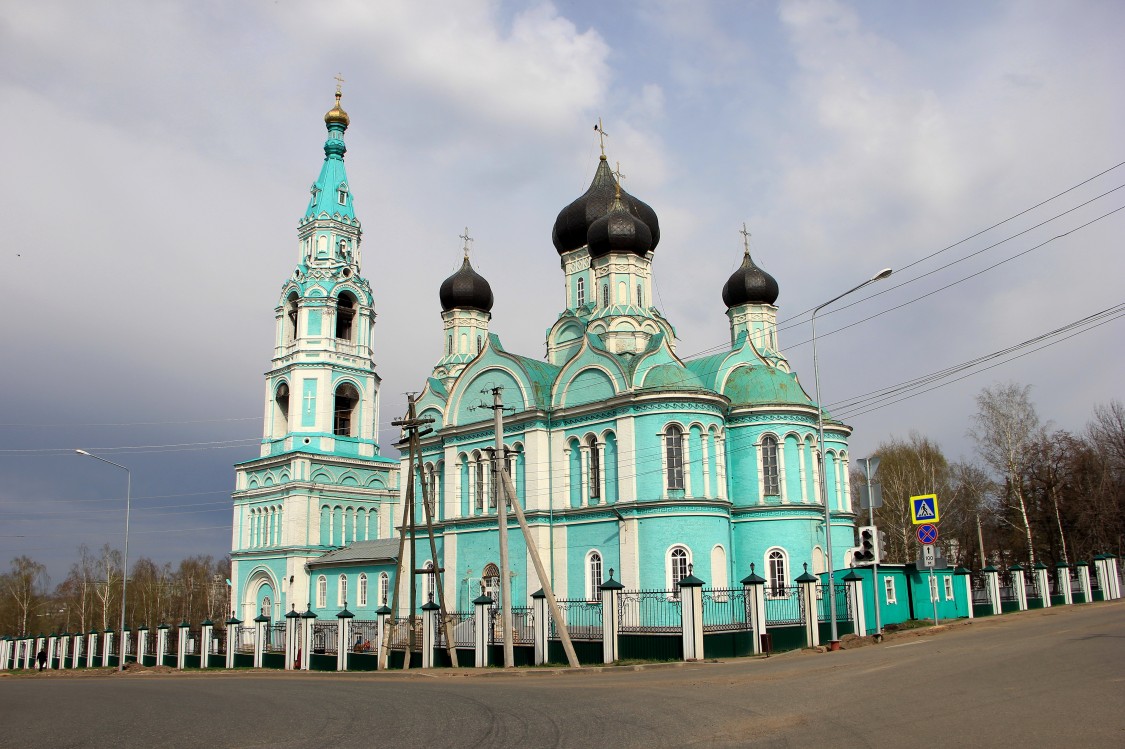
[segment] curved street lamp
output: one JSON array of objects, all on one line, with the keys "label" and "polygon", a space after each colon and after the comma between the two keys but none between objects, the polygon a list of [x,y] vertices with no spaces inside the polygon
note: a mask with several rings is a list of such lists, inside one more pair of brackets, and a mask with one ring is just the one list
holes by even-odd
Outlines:
[{"label": "curved street lamp", "polygon": [[831,632],[830,648],[835,650],[838,646],[837,614],[833,574],[831,527],[831,509],[827,494],[827,484],[825,466],[825,448],[823,408],[821,399],[817,358],[815,323],[816,314],[821,310],[846,296],[871,284],[889,277],[892,273],[892,268],[885,268],[864,282],[818,306],[813,311],[811,320],[812,344],[816,396],[818,415],[818,431],[819,449],[818,453],[819,477],[821,496],[824,506],[826,545],[826,560],[828,593],[830,610]]},{"label": "curved street lamp", "polygon": [[[123,559],[122,597],[120,623],[120,631],[123,637],[125,626],[128,559],[128,553],[131,495],[131,470],[125,466],[103,458],[81,449],[76,449],[75,452],[80,455],[86,456],[121,469],[125,471],[127,476],[127,486],[125,524],[125,537]],[[118,670],[123,671],[125,662],[124,651],[124,642],[118,646],[120,651]]]}]

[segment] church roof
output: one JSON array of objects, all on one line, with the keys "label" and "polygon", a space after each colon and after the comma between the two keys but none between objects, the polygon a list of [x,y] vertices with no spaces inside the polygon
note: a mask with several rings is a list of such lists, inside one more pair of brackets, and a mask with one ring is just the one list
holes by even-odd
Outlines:
[{"label": "church roof", "polygon": [[325,159],[318,177],[309,190],[312,194],[304,215],[305,220],[315,219],[323,214],[333,217],[337,216],[354,221],[355,217],[353,201],[344,164],[346,149],[344,141],[344,133],[350,121],[346,113],[339,106],[341,95],[338,91],[336,97],[336,106],[325,115],[325,119],[328,135],[324,145]]},{"label": "church roof", "polygon": [[393,538],[357,541],[338,549],[329,552],[314,560],[310,560],[306,565],[311,569],[323,567],[379,562],[396,561],[398,553],[399,541]]},{"label": "church roof", "polygon": [[[587,244],[588,231],[595,221],[609,213],[617,193],[618,185],[604,155],[600,159],[591,185],[585,193],[560,211],[553,227],[552,240],[559,254],[577,249]],[[628,212],[643,222],[650,231],[651,249],[655,250],[660,238],[659,224],[655,210],[622,189],[619,198]]]},{"label": "church roof", "polygon": [[774,304],[779,294],[779,286],[773,277],[753,262],[747,245],[742,264],[729,278],[722,290],[722,297],[728,309],[744,304]]},{"label": "church roof", "polygon": [[735,404],[766,404],[816,406],[799,383],[794,373],[783,371],[774,367],[760,365],[739,367],[728,378],[722,392]]},{"label": "church roof", "polygon": [[458,271],[443,281],[439,289],[439,299],[443,312],[457,308],[475,309],[486,313],[490,312],[494,302],[494,297],[489,282],[473,269],[466,251],[462,266]]}]

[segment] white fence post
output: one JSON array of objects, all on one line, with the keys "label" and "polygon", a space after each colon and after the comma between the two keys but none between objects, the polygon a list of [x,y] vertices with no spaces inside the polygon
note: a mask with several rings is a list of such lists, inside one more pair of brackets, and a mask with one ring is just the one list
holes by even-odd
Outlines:
[{"label": "white fence post", "polygon": [[384,638],[388,636],[388,631],[387,626],[388,618],[392,612],[385,603],[376,610],[377,630],[376,646],[377,660],[377,670],[386,670],[388,667],[387,659],[389,655],[384,649]]},{"label": "white fence post", "polygon": [[1024,611],[1028,609],[1026,593],[1025,573],[1023,568],[1020,564],[1016,564],[1009,568],[1011,583],[1014,589],[1016,596],[1019,610]]},{"label": "white fence post", "polygon": [[688,567],[689,575],[679,581],[679,588],[681,600],[681,614],[683,657],[685,661],[700,660],[704,657],[702,595],[702,589],[705,582],[693,574],[693,565],[689,563]]},{"label": "white fence post", "polygon": [[285,655],[284,670],[293,670],[300,667],[296,661],[297,654],[300,649],[300,644],[298,640],[298,633],[300,626],[300,615],[295,609],[295,604],[291,604],[291,611],[285,614]]},{"label": "white fence post", "polygon": [[97,631],[93,629],[87,637],[88,638],[86,654],[86,662],[87,668],[91,668],[96,667],[98,651],[97,650],[97,644],[99,639]]},{"label": "white fence post", "polygon": [[435,623],[440,606],[429,599],[422,607],[422,624],[423,628],[422,637],[422,669],[434,668]]},{"label": "white fence post", "polygon": [[259,614],[254,620],[254,631],[253,668],[263,668],[263,657],[266,633],[266,629],[269,623],[269,618],[263,614]]},{"label": "white fence post", "polygon": [[1047,566],[1040,561],[1036,563],[1033,573],[1036,575],[1037,585],[1044,609],[1052,606],[1051,599]]},{"label": "white fence post", "polygon": [[1056,572],[1059,582],[1059,589],[1064,597],[1064,603],[1067,605],[1073,605],[1073,591],[1071,585],[1070,566],[1065,562],[1060,561],[1056,565]]},{"label": "white fence post", "polygon": [[489,645],[490,641],[489,630],[491,625],[490,616],[490,611],[493,601],[489,596],[483,594],[473,601],[475,609],[475,667],[480,668],[489,667]]},{"label": "white fence post", "polygon": [[535,665],[544,665],[548,660],[549,634],[549,623],[545,592],[541,588],[531,595],[532,600],[533,618],[534,661]]},{"label": "white fence post", "polygon": [[817,578],[807,572],[807,564],[805,564],[803,574],[796,579],[799,588],[804,614],[806,633],[806,642],[808,647],[815,647],[819,645],[819,613],[816,595]]},{"label": "white fence post", "polygon": [[53,667],[54,658],[56,653],[56,645],[57,637],[53,634],[47,638],[47,654],[46,669],[50,671]]},{"label": "white fence post", "polygon": [[1084,561],[1081,561],[1077,563],[1080,588],[1084,596],[1084,600],[1087,604],[1092,602],[1092,587],[1090,577],[1090,564]]},{"label": "white fence post", "polygon": [[176,668],[179,670],[184,670],[186,663],[186,653],[188,638],[190,624],[184,619],[179,625],[177,649]]},{"label": "white fence post", "polygon": [[955,571],[955,575],[960,576],[963,584],[963,589],[967,602],[967,618],[971,619],[975,618],[973,607],[973,595],[971,573],[968,569],[959,566]]},{"label": "white fence post", "polygon": [[208,618],[203,621],[201,625],[200,659],[200,668],[205,669],[209,668],[209,660],[212,648],[213,636],[213,622]]},{"label": "white fence post", "polygon": [[[110,665],[109,661],[114,642],[115,632],[107,629],[103,634],[102,666],[107,667]],[[119,661],[120,663],[121,654],[119,654]]]},{"label": "white fence post", "polygon": [[866,636],[867,632],[863,592],[863,580],[853,569],[843,578],[847,591],[853,617],[854,633],[861,637]]},{"label": "white fence post", "polygon": [[148,628],[146,625],[142,625],[138,628],[137,635],[136,659],[137,665],[143,665],[143,659],[147,652],[147,642]]},{"label": "white fence post", "polygon": [[1002,612],[1002,607],[1000,599],[999,578],[999,574],[997,569],[991,566],[985,566],[981,571],[985,578],[986,585],[989,590],[993,614],[999,616]]},{"label": "white fence post", "polygon": [[765,611],[765,579],[755,573],[755,565],[751,563],[751,574],[741,580],[744,592],[744,604],[747,610],[747,619],[752,629],[752,652],[756,655],[761,654],[763,649],[763,635],[767,634]]},{"label": "white fence post", "polygon": [[226,669],[233,669],[235,664],[235,654],[238,648],[240,635],[239,628],[242,622],[234,616],[233,610],[232,615],[226,622],[225,663]]},{"label": "white fence post", "polygon": [[167,645],[169,625],[163,623],[158,626],[156,648],[156,665],[163,665],[165,657],[167,653]]},{"label": "white fence post", "polygon": [[305,612],[301,613],[302,631],[302,636],[303,642],[301,648],[301,670],[310,670],[312,648],[315,625],[317,619],[317,615],[311,611],[311,603]]},{"label": "white fence post", "polygon": [[354,616],[347,608],[347,603],[344,601],[344,608],[337,615],[338,622],[337,645],[337,671],[347,671],[347,666],[348,655],[350,644],[350,629],[351,621]]},{"label": "white fence post", "polygon": [[613,578],[614,570],[610,567],[609,578],[599,586],[602,609],[603,629],[603,663],[613,663],[619,659],[619,633],[620,625],[617,598],[624,586]]}]

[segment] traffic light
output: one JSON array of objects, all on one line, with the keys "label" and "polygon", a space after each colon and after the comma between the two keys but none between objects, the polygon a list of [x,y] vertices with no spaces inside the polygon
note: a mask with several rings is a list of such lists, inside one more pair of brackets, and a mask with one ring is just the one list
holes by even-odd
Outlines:
[{"label": "traffic light", "polygon": [[886,549],[886,534],[882,531],[877,531],[877,540],[876,551],[877,561],[881,562],[885,561]]},{"label": "traffic light", "polygon": [[854,558],[856,562],[873,562],[878,560],[878,534],[876,526],[863,526],[858,529],[859,535],[859,541]]}]

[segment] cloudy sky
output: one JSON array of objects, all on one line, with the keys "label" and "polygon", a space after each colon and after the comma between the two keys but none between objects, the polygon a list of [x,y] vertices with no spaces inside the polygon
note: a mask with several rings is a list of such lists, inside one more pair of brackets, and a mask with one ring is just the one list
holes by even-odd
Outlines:
[{"label": "cloudy sky", "polygon": [[[563,307],[562,275],[549,237],[555,215],[589,185],[599,152],[592,124],[603,117],[610,163],[620,161],[627,189],[658,211],[663,237],[655,256],[656,303],[677,328],[681,356],[715,349],[728,339],[720,288],[740,261],[743,221],[751,229],[754,258],[780,281],[781,342],[812,393],[808,311],[889,265],[896,275],[817,316],[823,401],[854,426],[853,455],[867,454],[883,440],[917,430],[940,442],[950,457],[973,457],[966,431],[976,392],[997,381],[1027,382],[1042,416],[1060,428],[1081,429],[1096,405],[1122,396],[1122,240],[1125,217],[1125,98],[1122,91],[1124,5],[1104,2],[537,2],[43,1],[0,6],[0,162],[7,310],[0,375],[0,564],[23,552],[47,563],[54,582],[62,578],[79,544],[121,543],[123,472],[72,453],[79,446],[132,468],[134,507],[130,554],[163,560],[229,551],[231,464],[255,456],[277,293],[297,261],[296,226],[322,158],[323,114],[343,73],[351,188],[365,232],[363,269],[378,295],[377,364],[384,380],[382,437],[442,352],[437,286],[460,264],[459,234],[469,226],[476,265],[496,294],[492,326],[509,350],[540,357],[544,331]],[[913,390],[863,403],[856,399],[957,367],[1107,310],[1103,317]]]}]

